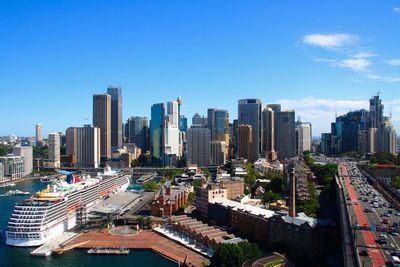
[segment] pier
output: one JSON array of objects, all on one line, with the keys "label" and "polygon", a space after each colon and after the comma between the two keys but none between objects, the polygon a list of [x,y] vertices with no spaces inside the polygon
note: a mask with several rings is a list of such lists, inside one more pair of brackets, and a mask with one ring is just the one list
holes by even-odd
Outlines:
[{"label": "pier", "polygon": [[74,238],[78,236],[78,234],[77,233],[69,232],[64,232],[63,235],[48,242],[44,244],[30,253],[32,257],[33,256],[40,256],[44,257],[52,255],[52,251],[57,249],[64,245],[66,243],[73,240]]},{"label": "pier", "polygon": [[124,247],[120,247],[118,248],[97,248],[89,249],[87,253],[93,255],[128,255],[130,251],[130,250]]}]

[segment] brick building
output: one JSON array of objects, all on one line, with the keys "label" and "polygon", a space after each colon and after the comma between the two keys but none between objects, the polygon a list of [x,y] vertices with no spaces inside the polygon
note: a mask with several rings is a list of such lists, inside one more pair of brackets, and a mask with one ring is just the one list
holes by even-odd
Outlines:
[{"label": "brick building", "polygon": [[186,188],[166,186],[161,186],[159,194],[156,195],[151,205],[151,215],[159,217],[170,216],[180,208],[186,204],[188,200],[188,192]]}]

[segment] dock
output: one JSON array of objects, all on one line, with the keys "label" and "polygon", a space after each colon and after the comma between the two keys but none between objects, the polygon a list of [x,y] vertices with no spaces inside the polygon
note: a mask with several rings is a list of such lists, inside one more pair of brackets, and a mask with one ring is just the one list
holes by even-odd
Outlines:
[{"label": "dock", "polygon": [[87,253],[93,255],[128,255],[130,251],[130,250],[124,247],[118,247],[116,248],[95,248],[89,249]]},{"label": "dock", "polygon": [[64,244],[71,241],[76,237],[79,235],[77,233],[69,232],[64,232],[63,235],[48,242],[44,244],[30,253],[32,257],[33,256],[40,256],[44,257],[52,255],[52,251],[57,249]]}]

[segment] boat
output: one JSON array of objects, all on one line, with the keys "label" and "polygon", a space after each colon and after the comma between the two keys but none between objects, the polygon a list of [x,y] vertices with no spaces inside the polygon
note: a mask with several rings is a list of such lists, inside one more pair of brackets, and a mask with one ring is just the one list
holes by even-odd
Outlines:
[{"label": "boat", "polygon": [[0,195],[1,196],[5,196],[20,195],[29,195],[30,193],[31,192],[26,192],[18,190],[11,190],[7,191],[7,192]]},{"label": "boat", "polygon": [[55,181],[55,180],[58,178],[54,175],[50,176],[44,176],[40,178],[40,182],[45,183],[47,183]]},{"label": "boat", "polygon": [[100,247],[96,247],[96,248],[89,249],[87,252],[87,254],[98,255],[128,255],[130,251],[128,248],[124,247],[115,247],[109,248],[103,247],[105,248]]},{"label": "boat", "polygon": [[0,187],[3,187],[1,188],[6,187],[13,187],[17,185],[14,183],[4,183],[6,184],[1,184]]},{"label": "boat", "polygon": [[12,246],[26,247],[39,246],[51,240],[60,236],[77,225],[77,216],[80,212],[89,208],[111,194],[126,190],[130,182],[130,175],[122,172],[116,172],[107,166],[103,173],[99,173],[96,175],[83,175],[79,176],[72,172],[65,172],[68,179],[54,181],[44,189],[36,193],[29,198],[17,203],[9,220],[6,232],[6,244]]}]

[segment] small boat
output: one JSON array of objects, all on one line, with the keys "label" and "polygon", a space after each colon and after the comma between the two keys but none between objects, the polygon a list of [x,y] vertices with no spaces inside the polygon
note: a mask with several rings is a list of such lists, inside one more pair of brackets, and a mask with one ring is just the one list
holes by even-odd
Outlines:
[{"label": "small boat", "polygon": [[13,187],[17,184],[13,183],[4,183],[6,184],[1,184],[0,187]]},{"label": "small boat", "polygon": [[20,195],[29,195],[30,193],[31,192],[26,192],[18,190],[11,190],[7,191],[6,193],[4,193],[1,195],[0,196],[5,196]]}]

